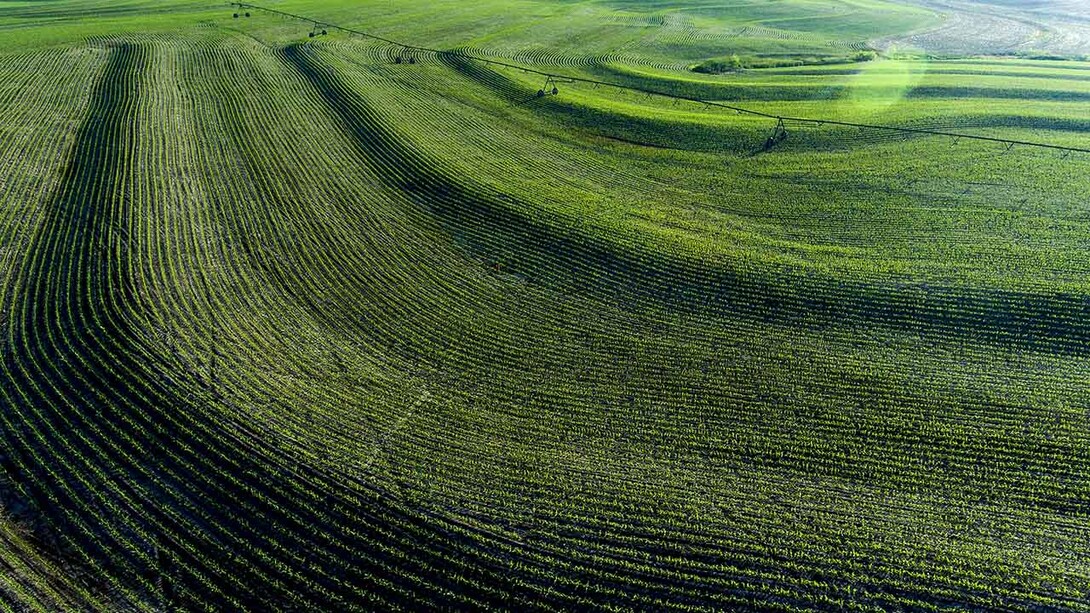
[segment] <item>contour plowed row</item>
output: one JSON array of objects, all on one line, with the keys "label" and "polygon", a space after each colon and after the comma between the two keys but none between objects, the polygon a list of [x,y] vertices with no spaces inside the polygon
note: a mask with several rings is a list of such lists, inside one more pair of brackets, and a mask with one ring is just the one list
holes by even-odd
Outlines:
[{"label": "contour plowed row", "polygon": [[1090,542],[1084,519],[1088,468],[1079,359],[1051,351],[1078,340],[1075,324],[1034,323],[1045,332],[1021,339],[1012,332],[1037,314],[1000,300],[1026,296],[960,292],[950,320],[935,314],[933,296],[828,275],[773,283],[760,269],[724,270],[663,249],[621,221],[631,189],[659,198],[712,198],[704,190],[645,175],[638,155],[593,148],[566,131],[556,108],[513,109],[493,92],[515,95],[525,86],[442,64],[393,65],[384,46],[266,47],[249,38],[209,36],[205,41],[158,39],[112,48],[63,173],[7,297],[3,446],[14,450],[12,476],[68,559],[101,578],[115,603],[141,608],[308,609],[758,608],[770,610],[945,607],[1082,609],[1088,571],[1075,554]]}]

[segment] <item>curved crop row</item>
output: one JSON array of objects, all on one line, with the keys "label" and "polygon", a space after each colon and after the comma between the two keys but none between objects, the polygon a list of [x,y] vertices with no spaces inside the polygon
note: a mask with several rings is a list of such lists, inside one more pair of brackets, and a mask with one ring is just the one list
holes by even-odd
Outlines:
[{"label": "curved crop row", "polygon": [[[1090,545],[1085,499],[1090,468],[1084,414],[1085,299],[1047,285],[897,284],[922,273],[851,275],[835,265],[873,240],[837,197],[860,175],[823,187],[821,173],[773,188],[795,161],[829,162],[794,139],[778,158],[601,143],[627,121],[620,104],[584,93],[538,99],[528,77],[501,75],[443,54],[397,63],[389,46],[342,43],[267,45],[259,38],[206,31],[198,38],[99,39],[85,64],[49,59],[48,77],[91,92],[70,144],[40,129],[29,162],[5,156],[20,193],[32,194],[30,163],[60,159],[58,180],[24,218],[4,216],[5,254],[2,439],[11,490],[59,552],[41,568],[71,565],[97,581],[68,586],[71,603],[106,597],[116,609],[756,609],[784,611],[826,609],[1085,608],[1090,571],[1075,553]],[[836,228],[820,266],[793,266],[774,249],[818,240],[787,233]],[[48,606],[49,588],[30,573],[12,591]],[[43,121],[0,86],[0,100],[22,126]],[[630,103],[648,133],[670,126]],[[754,125],[723,121],[721,136],[752,134]],[[578,113],[592,113],[601,135],[586,135]],[[909,202],[887,193],[889,211]],[[26,57],[17,74],[43,59]]]}]

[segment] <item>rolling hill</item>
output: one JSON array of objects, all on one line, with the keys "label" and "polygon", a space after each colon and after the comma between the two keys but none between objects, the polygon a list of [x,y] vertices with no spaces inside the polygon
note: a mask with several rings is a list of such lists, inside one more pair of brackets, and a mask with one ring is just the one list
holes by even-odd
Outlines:
[{"label": "rolling hill", "polygon": [[[848,125],[866,123],[1090,149],[1090,62],[995,55],[1005,50],[886,52],[869,61],[840,61],[845,55],[950,24],[943,7],[864,0],[789,0],[741,3],[514,0],[403,2],[288,0],[267,5],[317,22],[190,0],[0,1],[0,604],[11,610],[959,610],[1084,611],[1090,608],[1090,214],[1089,154]],[[773,65],[707,76],[690,70],[699,61],[737,54]],[[821,118],[829,123],[786,122],[787,138],[769,147],[772,117]],[[765,112],[762,116],[641,92],[653,90]],[[468,56],[587,80],[559,80]],[[402,44],[349,35],[334,26],[358,29]]]}]

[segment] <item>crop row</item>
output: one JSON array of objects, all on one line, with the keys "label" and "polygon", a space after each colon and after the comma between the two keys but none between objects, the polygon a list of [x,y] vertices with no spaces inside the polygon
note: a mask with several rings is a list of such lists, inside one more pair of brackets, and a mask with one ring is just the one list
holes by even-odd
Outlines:
[{"label": "crop row", "polygon": [[[1080,412],[1079,302],[1060,297],[1039,307],[1015,293],[896,294],[836,276],[770,281],[763,261],[720,275],[683,252],[671,253],[624,222],[627,182],[664,204],[701,193],[663,181],[656,185],[622,151],[595,152],[531,109],[513,109],[492,90],[429,57],[412,66],[392,63],[385,47],[304,45],[270,49],[243,38],[213,36],[197,45],[162,39],[110,48],[69,154],[42,154],[68,160],[5,287],[4,445],[12,451],[12,481],[68,559],[102,577],[101,593],[132,607],[245,608],[763,608],[769,610],[1039,606],[1073,610],[1085,605],[1087,571],[1069,555],[1085,544],[1086,435]],[[15,185],[27,191],[33,172],[20,166]]]}]

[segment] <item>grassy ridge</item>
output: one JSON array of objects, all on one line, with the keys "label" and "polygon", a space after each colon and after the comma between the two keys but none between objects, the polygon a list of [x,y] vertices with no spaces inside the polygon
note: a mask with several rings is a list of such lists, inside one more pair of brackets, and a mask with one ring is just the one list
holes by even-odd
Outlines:
[{"label": "grassy ridge", "polygon": [[[781,148],[759,151],[770,126],[752,119],[566,83],[558,97],[535,98],[538,80],[438,56],[395,65],[395,49],[331,36],[316,45],[299,25],[273,18],[231,19],[228,11],[67,2],[84,31],[75,41],[64,25],[33,25],[44,47],[8,52],[0,98],[4,131],[34,156],[2,155],[4,264],[3,501],[17,516],[0,522],[0,565],[23,569],[0,580],[2,603],[33,608],[584,609],[940,610],[949,607],[1078,610],[1087,606],[1087,501],[1085,198],[1084,159],[1071,158],[1059,178],[1056,155],[983,150],[938,139],[893,140],[831,129],[793,130]],[[696,78],[645,29],[667,29],[674,6],[637,9],[525,2],[526,15],[492,5],[396,9],[299,1],[284,8],[360,21],[411,39],[447,41],[663,88],[735,93],[769,108],[921,124],[939,121],[1039,139],[1081,143],[1080,105],[1060,96],[1009,104],[999,95],[961,99],[954,70],[991,72],[980,87],[1080,93],[1077,63],[945,64],[875,62],[873,84],[833,72],[820,76],[775,69],[719,79]],[[883,3],[817,3],[769,8],[785,14],[731,16],[825,38],[864,35]],[[808,10],[833,11],[846,21],[816,33],[788,20]],[[573,13],[587,30],[565,50],[535,55],[531,45],[560,40]],[[918,105],[890,83],[954,89]],[[835,101],[812,94],[822,87],[846,89]],[[594,49],[598,28],[618,31]]]}]

